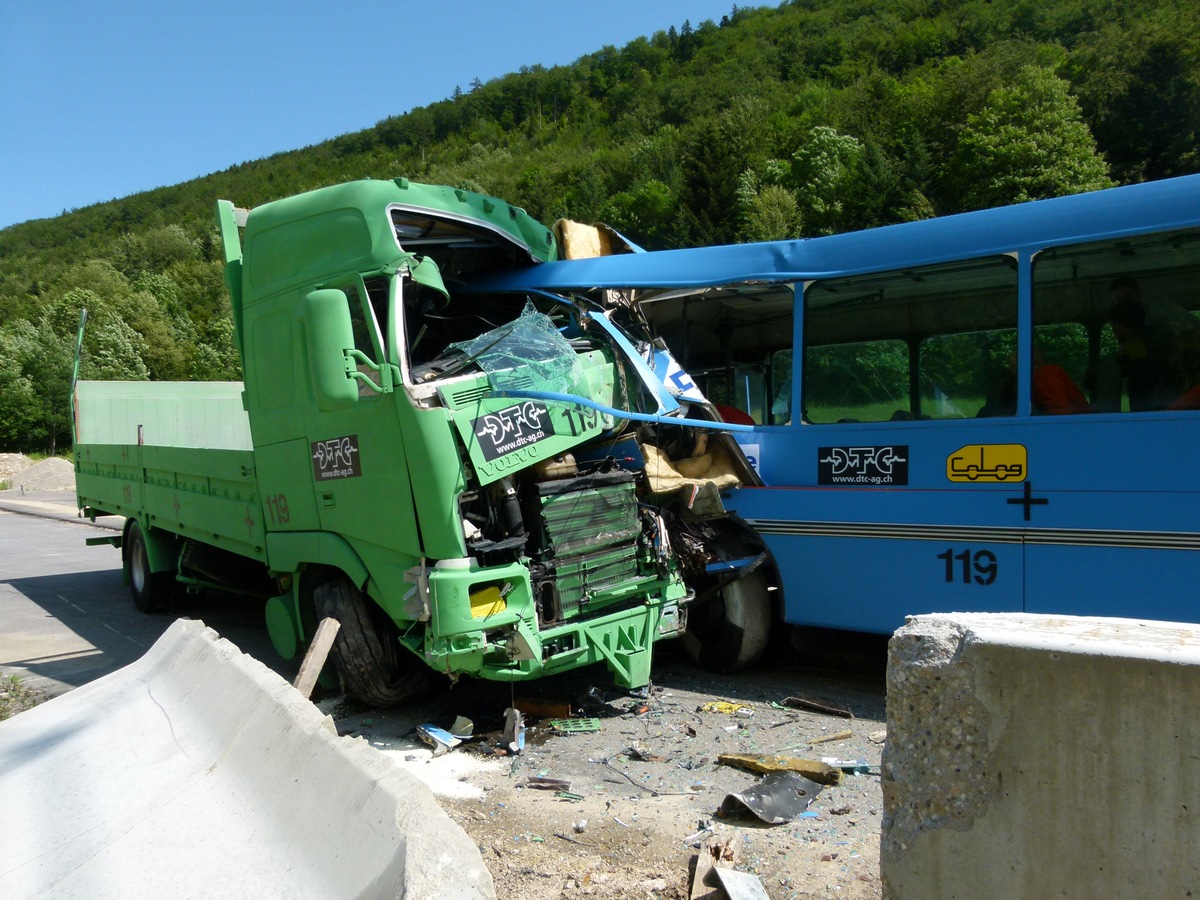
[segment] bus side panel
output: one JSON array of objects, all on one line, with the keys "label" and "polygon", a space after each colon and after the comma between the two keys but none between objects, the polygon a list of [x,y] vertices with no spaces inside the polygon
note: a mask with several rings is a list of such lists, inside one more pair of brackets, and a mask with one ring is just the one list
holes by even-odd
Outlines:
[{"label": "bus side panel", "polygon": [[965,610],[988,612],[1018,610],[1022,607],[1021,546],[1009,544],[961,543],[834,537],[764,536],[779,565],[784,583],[788,585],[784,618],[788,623],[848,630],[888,633],[903,625],[906,616],[931,612]]},{"label": "bus side panel", "polygon": [[[774,555],[787,589],[784,619],[789,623],[887,634],[904,624],[905,616],[938,611],[1021,611],[1024,606],[1024,559],[1020,533],[968,525],[949,526],[937,520],[935,501],[972,500],[941,492],[855,489],[799,489],[745,488],[736,492],[730,505],[761,534]],[[969,517],[964,507],[948,520],[961,522]],[[1002,504],[1002,495],[985,498]]]},{"label": "bus side panel", "polygon": [[1200,580],[1200,550],[1061,546],[1045,546],[1030,544],[1026,551],[1029,574],[1026,612],[1140,618],[1180,622],[1196,622],[1200,611],[1196,593]]}]

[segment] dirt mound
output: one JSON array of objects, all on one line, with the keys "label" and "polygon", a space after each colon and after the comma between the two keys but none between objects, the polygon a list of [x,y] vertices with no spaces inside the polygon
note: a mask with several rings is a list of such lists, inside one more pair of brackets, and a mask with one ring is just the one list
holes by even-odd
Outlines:
[{"label": "dirt mound", "polygon": [[15,453],[0,453],[0,480],[7,480],[21,471],[33,465],[33,460],[23,454]]},{"label": "dirt mound", "polygon": [[[0,478],[9,481],[11,489],[29,491],[50,491],[73,490],[75,486],[75,473],[73,465],[70,461],[58,458],[49,458],[36,462],[28,461],[27,465],[17,468],[9,475],[0,470]],[[20,456],[16,454],[4,454],[0,459],[0,464],[4,463],[4,457]]]}]

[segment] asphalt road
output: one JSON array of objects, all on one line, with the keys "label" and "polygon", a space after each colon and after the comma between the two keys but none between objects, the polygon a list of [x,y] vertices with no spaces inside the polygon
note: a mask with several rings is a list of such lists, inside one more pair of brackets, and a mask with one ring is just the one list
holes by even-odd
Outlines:
[{"label": "asphalt road", "polygon": [[174,613],[147,615],[137,612],[122,578],[120,552],[110,545],[86,546],[86,538],[113,535],[119,519],[98,526],[74,517],[73,509],[54,496],[29,500],[26,504],[0,503],[0,675],[18,675],[29,685],[54,697],[124,666],[140,657],[178,616],[200,619],[245,651],[292,681],[300,661],[283,661],[270,645],[260,604],[225,596],[183,597]]}]

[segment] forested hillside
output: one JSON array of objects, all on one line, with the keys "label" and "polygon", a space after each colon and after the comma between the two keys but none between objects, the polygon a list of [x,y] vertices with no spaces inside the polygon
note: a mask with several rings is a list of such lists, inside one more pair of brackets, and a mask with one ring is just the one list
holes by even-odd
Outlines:
[{"label": "forested hillside", "polygon": [[488,83],[465,85],[447,100],[382,119],[375,127],[199,179],[0,230],[0,450],[52,450],[69,437],[67,387],[78,310],[90,309],[84,377],[170,379],[239,377],[211,212],[217,197],[245,206],[356,177],[405,177],[497,194],[548,222],[560,216],[608,223],[648,249],[822,234],[1200,171],[1200,7],[1182,0],[1113,2],[1102,0],[792,0],[776,8],[733,8],[720,22],[684,23],[618,48],[606,46],[566,67],[533,66]]}]

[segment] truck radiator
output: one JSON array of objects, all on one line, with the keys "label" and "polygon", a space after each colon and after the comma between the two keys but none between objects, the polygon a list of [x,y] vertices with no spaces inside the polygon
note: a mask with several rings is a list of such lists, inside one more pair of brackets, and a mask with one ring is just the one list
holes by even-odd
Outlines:
[{"label": "truck radiator", "polygon": [[610,473],[542,482],[537,485],[537,521],[540,528],[540,558],[548,575],[538,588],[543,625],[572,618],[626,597],[630,584],[639,581],[638,542],[641,530],[633,477],[629,472],[616,471]]}]

